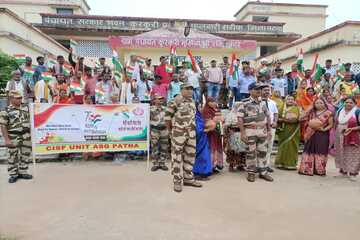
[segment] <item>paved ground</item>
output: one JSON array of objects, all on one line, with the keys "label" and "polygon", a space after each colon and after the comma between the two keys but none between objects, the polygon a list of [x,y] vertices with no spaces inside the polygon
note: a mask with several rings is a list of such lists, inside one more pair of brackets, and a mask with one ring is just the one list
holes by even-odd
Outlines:
[{"label": "paved ground", "polygon": [[300,176],[294,172],[276,171],[274,184],[258,180],[254,183],[248,183],[243,173],[224,173],[205,183],[204,189],[185,188],[182,194],[173,193],[169,173],[162,172],[150,173],[146,171],[146,164],[142,162],[131,162],[119,166],[108,162],[92,162],[88,163],[74,163],[65,165],[61,163],[46,163],[38,165],[36,180],[28,182],[22,181],[13,185],[7,184],[6,165],[0,166],[0,232],[8,236],[28,240],[120,240],[145,239],[168,240],[177,239],[181,240],[246,239],[302,240],[343,239],[358,239],[360,235],[360,182],[353,183],[346,179],[333,178],[336,172],[331,161],[327,177],[310,177]]}]

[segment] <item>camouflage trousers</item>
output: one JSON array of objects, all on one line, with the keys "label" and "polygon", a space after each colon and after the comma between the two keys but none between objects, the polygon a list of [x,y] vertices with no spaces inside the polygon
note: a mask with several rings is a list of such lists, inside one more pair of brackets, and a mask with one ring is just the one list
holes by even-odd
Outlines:
[{"label": "camouflage trousers", "polygon": [[196,134],[195,129],[185,129],[173,128],[172,133],[171,139],[171,143],[172,171],[173,179],[174,183],[181,183],[182,181],[187,182],[193,182],[194,180],[193,169],[193,165],[195,161],[196,151]]},{"label": "camouflage trousers", "polygon": [[19,147],[12,148],[8,148],[9,154],[10,155],[8,161],[8,171],[10,176],[12,176],[16,177],[20,174],[26,174],[28,170],[28,165],[31,161],[31,147],[27,146],[17,146]]},{"label": "camouflage trousers", "polygon": [[261,172],[259,173],[264,174],[266,173],[267,165],[267,161],[266,157],[267,153],[267,143],[268,145],[267,137],[267,133],[265,128],[263,129],[254,129],[246,128],[245,131],[248,138],[248,151],[246,155],[246,167],[248,172]]},{"label": "camouflage trousers", "polygon": [[169,139],[168,129],[160,130],[152,128],[150,133],[151,139],[150,138],[151,146],[151,154],[152,160],[154,165],[158,166],[165,165],[165,161],[169,156],[169,143],[168,139]]}]

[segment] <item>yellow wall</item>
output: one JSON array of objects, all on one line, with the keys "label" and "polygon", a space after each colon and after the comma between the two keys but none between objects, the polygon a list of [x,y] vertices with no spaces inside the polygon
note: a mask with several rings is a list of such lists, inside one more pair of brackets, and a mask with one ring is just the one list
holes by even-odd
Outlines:
[{"label": "yellow wall", "polygon": [[[325,29],[326,25],[326,8],[313,6],[309,7],[301,6],[290,6],[268,5],[263,5],[259,4],[251,3],[240,12],[236,17],[237,20],[244,21],[252,21],[253,16],[269,16],[269,22],[281,22],[285,23],[284,32],[291,32],[295,33],[300,34],[304,37],[308,36],[314,33],[319,32]],[[312,14],[319,14],[322,16],[312,16]],[[295,14],[301,14],[304,16],[298,16]]]}]

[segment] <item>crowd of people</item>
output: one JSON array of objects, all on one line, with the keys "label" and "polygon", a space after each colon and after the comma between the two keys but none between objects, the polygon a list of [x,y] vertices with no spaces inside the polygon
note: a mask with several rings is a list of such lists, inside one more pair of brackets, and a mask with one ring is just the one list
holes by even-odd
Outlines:
[{"label": "crowd of people", "polygon": [[[199,180],[208,180],[210,175],[215,175],[223,170],[226,160],[229,171],[246,171],[248,182],[255,182],[257,174],[266,181],[274,181],[270,173],[274,171],[274,167],[285,170],[297,170],[299,174],[325,176],[327,162],[329,154],[335,156],[335,162],[341,176],[355,181],[360,169],[360,75],[352,72],[350,63],[334,65],[332,60],[326,60],[325,65],[319,69],[303,69],[302,63],[294,63],[288,73],[283,69],[281,61],[269,62],[264,58],[256,68],[247,61],[225,57],[221,63],[213,59],[208,66],[203,62],[185,61],[179,66],[170,65],[170,59],[164,56],[160,58],[160,65],[154,66],[150,58],[145,58],[142,62],[137,55],[132,55],[127,63],[117,72],[106,64],[105,58],[100,58],[95,67],[88,67],[81,56],[75,60],[71,52],[67,62],[63,56],[59,56],[51,64],[42,57],[36,59],[38,64],[34,66],[31,58],[27,57],[25,63],[14,72],[6,87],[11,103],[21,95],[22,103],[35,102],[69,104],[119,104],[150,103],[151,156],[153,161],[152,171],[162,170],[167,171],[166,162],[171,159],[171,171],[174,177],[174,191],[181,192],[183,185],[201,187]],[[4,134],[3,126],[9,126],[9,114],[3,113],[0,123]],[[275,142],[278,147],[274,162],[271,156]],[[12,163],[9,168],[14,177],[18,176]],[[303,144],[303,152],[298,162],[299,147]],[[11,142],[9,135],[5,131],[6,141]]]}]

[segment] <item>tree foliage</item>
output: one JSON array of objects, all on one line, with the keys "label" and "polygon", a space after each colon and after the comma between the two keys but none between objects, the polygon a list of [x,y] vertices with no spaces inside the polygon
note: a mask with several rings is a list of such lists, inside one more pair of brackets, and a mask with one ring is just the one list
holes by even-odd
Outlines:
[{"label": "tree foliage", "polygon": [[19,67],[14,57],[8,55],[0,51],[0,93],[4,93],[4,90],[6,86],[6,84],[11,78],[11,72],[15,70]]}]

